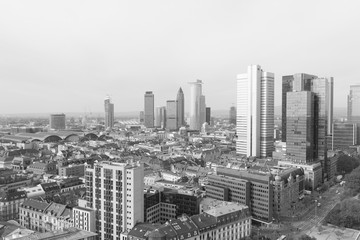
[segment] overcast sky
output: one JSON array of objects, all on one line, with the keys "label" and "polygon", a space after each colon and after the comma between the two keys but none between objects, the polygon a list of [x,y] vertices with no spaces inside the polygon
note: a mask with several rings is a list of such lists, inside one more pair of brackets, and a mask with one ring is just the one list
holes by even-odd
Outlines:
[{"label": "overcast sky", "polygon": [[350,85],[360,83],[360,0],[333,1],[329,0],[303,1],[276,0],[253,1],[235,0],[231,1],[193,0],[170,1],[166,0],[93,1],[89,0],[0,0],[0,114],[12,113],[77,112],[102,112],[104,96],[108,94],[113,98],[116,112],[139,111],[143,109],[143,93],[149,90],[155,92],[155,106],[165,105],[166,100],[175,99],[178,88],[182,87],[185,94],[185,109],[189,109],[189,82],[200,79],[204,82],[203,89],[207,105],[214,109],[229,109],[236,101],[236,75],[245,72],[249,64],[259,64],[266,71],[275,73],[276,106],[281,105],[281,76],[302,72],[322,76],[333,76],[335,87],[334,107],[346,107],[346,99]]}]

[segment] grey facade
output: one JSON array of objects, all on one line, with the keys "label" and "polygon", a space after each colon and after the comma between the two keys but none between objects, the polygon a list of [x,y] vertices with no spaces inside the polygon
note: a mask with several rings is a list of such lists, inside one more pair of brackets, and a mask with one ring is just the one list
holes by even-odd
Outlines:
[{"label": "grey facade", "polygon": [[154,96],[153,92],[149,91],[147,91],[144,96],[144,123],[145,127],[152,128],[154,127]]}]

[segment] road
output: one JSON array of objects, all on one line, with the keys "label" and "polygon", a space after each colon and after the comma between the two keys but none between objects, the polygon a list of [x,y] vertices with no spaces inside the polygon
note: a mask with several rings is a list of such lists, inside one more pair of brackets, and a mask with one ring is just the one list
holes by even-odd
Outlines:
[{"label": "road", "polygon": [[[293,222],[292,225],[296,228],[298,228],[301,232],[305,233],[315,226],[317,226],[327,215],[335,206],[336,204],[340,202],[340,197],[343,192],[343,188],[337,185],[330,188],[327,192],[323,194],[321,199],[317,199],[321,203],[321,207],[315,207],[315,209],[304,216],[301,221]],[[340,194],[337,194],[336,191],[339,191]]]}]

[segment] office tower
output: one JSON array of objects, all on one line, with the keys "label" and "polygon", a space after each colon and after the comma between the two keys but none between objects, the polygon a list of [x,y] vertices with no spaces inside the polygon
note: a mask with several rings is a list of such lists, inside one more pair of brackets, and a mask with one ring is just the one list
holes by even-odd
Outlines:
[{"label": "office tower", "polygon": [[139,121],[140,123],[144,123],[145,116],[144,111],[140,111],[139,116]]},{"label": "office tower", "polygon": [[287,128],[287,132],[286,136],[287,140],[287,151],[286,149],[287,160],[300,163],[309,163],[314,161],[314,148],[315,142],[314,135],[314,102],[315,94],[309,91],[300,91],[296,92],[287,92],[287,108],[286,112]]},{"label": "office tower", "polygon": [[106,96],[104,101],[105,111],[105,129],[111,128],[110,129],[114,126],[114,105],[115,104],[111,103],[111,100],[109,96]]},{"label": "office tower", "polygon": [[248,73],[237,75],[237,133],[238,137],[237,142],[237,153],[248,156],[265,157],[271,156],[272,152],[274,148],[273,143],[274,119],[274,73],[264,72],[259,65],[252,65],[248,67]]},{"label": "office tower", "polygon": [[236,124],[236,108],[237,107],[233,106],[230,108],[229,117],[229,123],[232,124]]},{"label": "office tower", "polygon": [[283,76],[282,79],[282,141],[286,143],[286,107],[287,109],[286,94],[287,92],[296,91],[311,91],[315,93],[315,98],[319,99],[321,106],[321,112],[322,118],[326,120],[322,123],[325,124],[326,122],[326,127],[324,128],[326,131],[326,135],[331,135],[332,130],[333,114],[333,77],[324,78],[318,78],[317,76],[303,73],[299,73],[293,75]]},{"label": "office tower", "polygon": [[209,123],[208,124],[208,125],[212,124],[210,123],[211,117],[211,108],[210,107],[206,107],[206,117],[205,122]]},{"label": "office tower", "polygon": [[147,91],[144,96],[144,123],[145,127],[149,128],[153,128],[154,126],[154,95],[152,91]]},{"label": "office tower", "polygon": [[341,150],[348,149],[350,145],[351,146],[359,144],[358,143],[358,133],[357,128],[358,130],[358,125],[355,123],[334,123],[333,126],[333,131],[331,149],[334,150]]},{"label": "office tower", "polygon": [[162,112],[162,107],[159,107],[159,106],[155,108],[155,114],[154,127],[160,128],[162,123],[162,120],[163,116],[162,117],[163,110]]},{"label": "office tower", "polygon": [[206,106],[205,97],[206,96],[202,95],[200,97],[200,126],[202,126],[206,121]]},{"label": "office tower", "polygon": [[144,218],[144,184],[143,180],[144,172],[143,164],[129,164],[112,161],[112,162],[103,161],[103,162],[96,163],[92,166],[88,165],[86,172],[85,179],[87,207],[94,209],[96,218],[96,232],[99,233],[100,239],[111,239],[115,240],[120,239],[120,234],[129,231],[139,222],[143,222]]},{"label": "office tower", "polygon": [[351,85],[350,88],[350,92],[348,96],[348,121],[355,123],[360,123],[360,85]]},{"label": "office tower", "polygon": [[177,95],[177,116],[178,124],[177,122],[178,127],[180,127],[185,125],[185,121],[184,116],[185,118],[184,105],[184,94],[181,87],[179,88]]},{"label": "office tower", "polygon": [[176,130],[178,129],[177,110],[177,101],[175,100],[169,100],[167,101],[166,112],[166,129],[171,130]]},{"label": "office tower", "polygon": [[50,129],[55,130],[64,130],[65,128],[66,117],[65,114],[51,114],[50,117]]},{"label": "office tower", "polygon": [[[204,98],[202,100],[202,81],[200,80],[195,81],[197,82],[190,82],[190,129],[193,130],[200,130],[202,125],[201,121],[201,117],[205,120],[205,109],[202,111],[202,108],[204,108]],[[204,115],[202,117],[201,113]]]},{"label": "office tower", "polygon": [[242,171],[226,168],[217,168],[217,175],[208,175],[208,183],[205,187],[207,197],[213,198],[224,201],[237,202],[249,206],[254,220],[257,220],[263,222],[271,222],[273,214],[273,197],[272,176],[264,174],[252,172]]}]

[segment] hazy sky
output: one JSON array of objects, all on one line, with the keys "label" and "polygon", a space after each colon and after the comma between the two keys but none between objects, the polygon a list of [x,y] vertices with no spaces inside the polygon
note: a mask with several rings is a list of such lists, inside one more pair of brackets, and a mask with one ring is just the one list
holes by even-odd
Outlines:
[{"label": "hazy sky", "polygon": [[189,82],[200,79],[204,82],[203,89],[207,104],[213,109],[227,109],[236,102],[236,74],[245,72],[248,64],[260,64],[265,71],[275,72],[276,105],[281,105],[281,76],[301,72],[323,76],[333,76],[335,80],[335,107],[346,107],[346,98],[350,85],[360,83],[360,0],[335,1],[327,0],[305,1],[275,0],[254,1],[235,0],[231,1],[193,0],[170,1],[166,0],[93,1],[89,0],[0,0],[0,113],[83,112],[102,112],[104,95],[111,94],[116,112],[137,111],[143,110],[143,96],[145,91],[152,90],[155,95],[155,105],[165,105],[166,100],[175,99],[178,88],[182,87],[185,94],[185,107],[188,112]]}]

